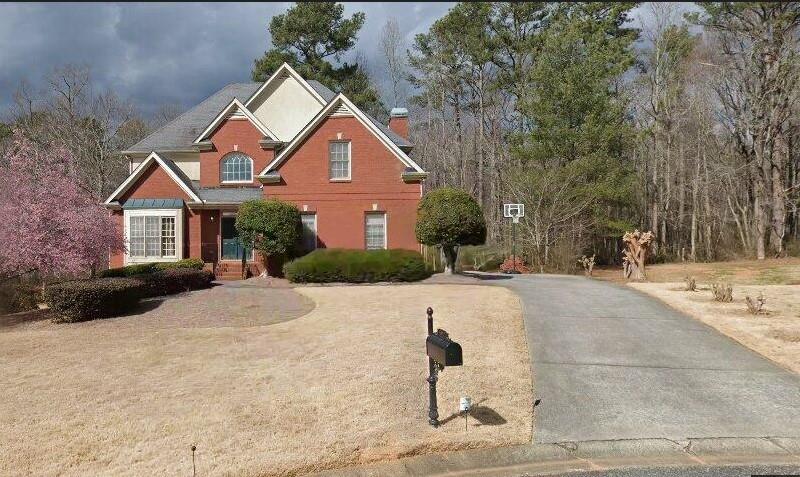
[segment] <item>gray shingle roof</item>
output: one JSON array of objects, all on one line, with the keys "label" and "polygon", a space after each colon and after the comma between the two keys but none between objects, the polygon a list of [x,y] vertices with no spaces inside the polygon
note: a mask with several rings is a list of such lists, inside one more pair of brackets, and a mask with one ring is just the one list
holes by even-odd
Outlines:
[{"label": "gray shingle roof", "polygon": [[235,98],[244,101],[250,97],[262,83],[238,83],[227,85],[202,102],[152,133],[125,151],[142,152],[161,151],[192,148],[192,143],[220,112],[226,106]]},{"label": "gray shingle roof", "polygon": [[[125,152],[148,153],[154,151],[185,150],[193,148],[193,142],[197,137],[225,107],[235,98],[244,103],[255,93],[262,83],[234,83],[226,86],[193,108],[187,111],[149,135],[131,147],[127,148]],[[388,127],[369,115],[369,120],[401,148],[408,148],[414,146],[410,142],[393,132]],[[337,94],[316,80],[308,80],[309,84],[326,102],[330,102]]]},{"label": "gray shingle roof", "polygon": [[[367,118],[398,146],[402,148],[409,148],[414,146],[411,142],[394,132],[375,118],[368,114],[364,113]],[[336,94],[320,82],[315,80],[308,80],[309,85],[328,103],[336,96]]]},{"label": "gray shingle roof", "polygon": [[240,203],[249,200],[262,198],[262,191],[259,187],[215,188],[210,188],[200,187],[198,182],[195,180],[193,186],[199,197],[204,201],[212,203]]},{"label": "gray shingle roof", "polygon": [[307,80],[308,84],[321,96],[326,103],[330,102],[336,95],[336,94],[327,87],[318,81],[314,80]]}]

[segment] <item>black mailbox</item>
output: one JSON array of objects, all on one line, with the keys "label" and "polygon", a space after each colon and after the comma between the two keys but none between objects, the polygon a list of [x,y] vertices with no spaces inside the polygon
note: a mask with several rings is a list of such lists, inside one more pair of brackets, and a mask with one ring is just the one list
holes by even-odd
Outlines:
[{"label": "black mailbox", "polygon": [[442,366],[459,366],[463,364],[462,357],[462,347],[456,342],[450,340],[446,333],[440,330],[435,333],[428,336],[426,340],[426,345],[427,355],[437,363]]}]

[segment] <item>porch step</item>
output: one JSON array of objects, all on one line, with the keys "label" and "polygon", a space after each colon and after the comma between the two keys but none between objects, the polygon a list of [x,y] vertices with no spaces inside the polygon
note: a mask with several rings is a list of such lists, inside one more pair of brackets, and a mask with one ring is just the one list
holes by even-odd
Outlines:
[{"label": "porch step", "polygon": [[[218,262],[214,271],[217,280],[238,280],[242,279],[242,267],[241,263],[231,262]],[[247,264],[246,266],[249,270],[251,276],[258,274],[253,264]]]}]

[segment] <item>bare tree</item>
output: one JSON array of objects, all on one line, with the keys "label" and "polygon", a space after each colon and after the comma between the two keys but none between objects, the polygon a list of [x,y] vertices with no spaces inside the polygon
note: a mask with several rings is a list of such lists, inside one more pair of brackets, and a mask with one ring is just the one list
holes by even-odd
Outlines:
[{"label": "bare tree", "polygon": [[403,83],[406,72],[407,66],[405,58],[405,48],[404,39],[401,33],[397,20],[393,18],[389,18],[384,25],[382,29],[380,43],[382,53],[386,62],[390,82],[391,80],[394,107],[405,106],[405,89]]}]

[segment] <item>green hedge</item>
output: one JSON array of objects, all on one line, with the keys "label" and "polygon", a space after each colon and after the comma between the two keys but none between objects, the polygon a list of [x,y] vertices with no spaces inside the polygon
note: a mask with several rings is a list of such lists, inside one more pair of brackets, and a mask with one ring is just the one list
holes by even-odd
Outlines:
[{"label": "green hedge", "polygon": [[168,295],[210,287],[215,275],[209,271],[187,268],[173,268],[129,277],[112,277],[65,282],[49,286],[45,290],[44,297],[47,304],[56,313],[55,322],[75,322],[121,315],[134,309],[141,298],[145,298]]},{"label": "green hedge", "polygon": [[134,308],[144,293],[143,285],[138,281],[126,278],[101,278],[97,279],[72,281],[51,285],[45,288],[44,298],[48,306],[58,315],[53,321],[62,322],[75,322],[114,316],[124,313]]},{"label": "green hedge", "polygon": [[214,277],[213,273],[207,270],[200,270],[189,268],[172,268],[147,274],[138,275],[130,278],[131,280],[135,280],[142,285],[145,296],[150,297],[163,296],[210,287]]},{"label": "green hedge", "polygon": [[325,283],[336,282],[361,283],[418,281],[430,276],[430,272],[426,267],[422,256],[416,252],[405,250],[371,250],[320,249],[286,264],[284,270],[285,277],[295,283]]},{"label": "green hedge", "polygon": [[126,277],[152,273],[158,271],[173,269],[191,269],[202,270],[204,266],[204,262],[196,258],[190,258],[172,262],[160,262],[136,264],[115,268],[105,270],[100,273],[100,277]]}]

